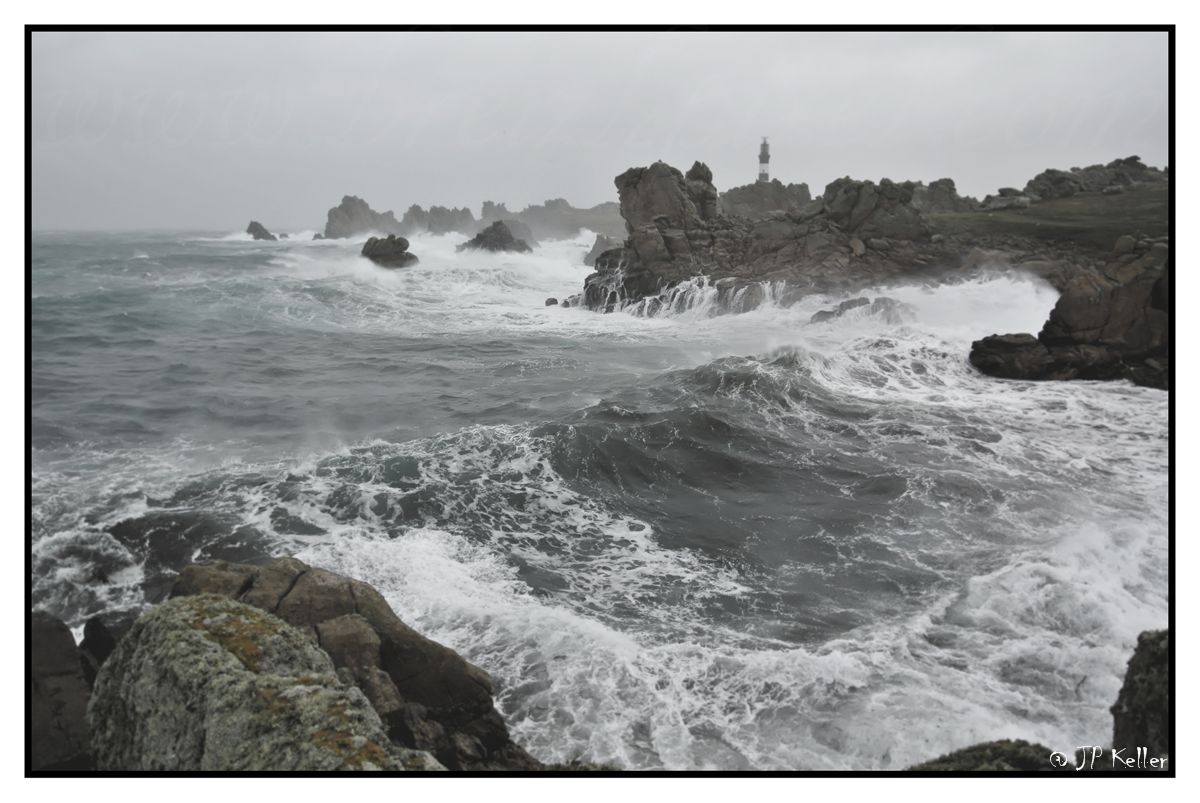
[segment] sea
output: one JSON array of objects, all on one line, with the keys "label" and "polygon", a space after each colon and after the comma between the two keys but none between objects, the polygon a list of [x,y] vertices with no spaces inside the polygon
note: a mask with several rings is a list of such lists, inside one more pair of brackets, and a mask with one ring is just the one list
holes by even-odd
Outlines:
[{"label": "sea", "polygon": [[789,295],[770,285],[756,310],[731,315],[709,283],[693,281],[653,316],[545,305],[581,292],[593,235],[543,243],[530,254],[457,253],[463,235],[411,237],[420,264],[393,271],[358,256],[363,240],[313,241],[308,231],[274,243],[223,232],[34,233],[32,239],[31,579],[33,604],[62,618],[78,633],[89,616],[141,608],[164,597],[179,566],[205,560],[260,561],[286,555],[372,583],[406,622],[489,672],[512,737],[542,761],[583,760],[642,770],[895,770],[980,741],[1021,737],[1062,751],[1111,741],[1113,705],[1139,632],[1168,624],[1168,394],[1122,382],[1019,382],[983,377],[967,363],[971,341],[992,333],[1038,332],[1058,294],[1051,286],[1003,265],[968,278],[871,288],[861,295],[900,302],[886,316],[864,306],[816,324],[809,319],[846,297]]}]

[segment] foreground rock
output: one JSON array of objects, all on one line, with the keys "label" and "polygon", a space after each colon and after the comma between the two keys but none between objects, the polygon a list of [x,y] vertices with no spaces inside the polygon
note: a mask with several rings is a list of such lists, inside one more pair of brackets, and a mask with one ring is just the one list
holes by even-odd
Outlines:
[{"label": "foreground rock", "polygon": [[616,178],[620,207],[629,234],[622,247],[604,252],[596,259],[596,271],[585,280],[584,299],[588,308],[607,311],[657,296],[665,298],[676,285],[699,276],[735,284],[725,286],[730,298],[743,297],[748,283],[782,281],[799,291],[828,292],[855,289],[902,274],[911,274],[943,264],[949,255],[932,242],[931,232],[912,203],[913,185],[883,180],[879,183],[841,178],[827,185],[821,203],[810,204],[800,211],[755,220],[723,213],[709,167],[697,161],[686,175],[661,161],[648,167],[630,169]]},{"label": "foreground rock", "polygon": [[420,635],[399,620],[380,594],[367,584],[290,559],[278,559],[263,567],[220,562],[185,566],[171,594],[175,597],[213,592],[267,611],[300,629],[329,655],[341,675],[361,689],[379,715],[390,738],[403,747],[431,752],[450,769],[535,769],[542,766],[510,739],[504,722],[492,704],[493,688],[489,676],[449,649]]},{"label": "foreground rock", "polygon": [[269,232],[262,224],[257,221],[251,221],[247,228],[246,233],[252,236],[253,240],[276,241],[277,237]]},{"label": "foreground rock", "polygon": [[1138,384],[1165,389],[1169,388],[1169,275],[1167,269],[1169,247],[1166,242],[1138,241],[1131,237],[1119,239],[1110,260],[1099,276],[1081,275],[1069,282],[1037,338],[1029,334],[992,335],[973,343],[969,361],[983,373],[1002,378],[1036,380],[1059,379],[1128,379]]},{"label": "foreground rock", "polygon": [[255,608],[214,594],[171,600],[141,617],[101,668],[88,712],[98,769],[146,771],[306,771],[436,769],[438,765],[426,754],[405,750],[389,742],[379,718],[361,691],[340,681],[331,660],[310,638],[277,618]]},{"label": "foreground rock", "polygon": [[466,250],[484,250],[494,252],[532,252],[531,246],[523,240],[516,238],[505,223],[501,221],[496,221],[470,240],[459,245],[456,250],[460,252]]},{"label": "foreground rock", "polygon": [[1051,748],[1021,740],[1000,740],[975,745],[950,753],[933,760],[909,767],[913,771],[940,771],[951,772],[974,771],[1052,771],[1060,768],[1050,764]]},{"label": "foreground rock", "polygon": [[65,624],[42,611],[34,611],[30,616],[30,695],[31,717],[29,743],[32,770],[56,770],[89,769],[92,763],[86,713],[90,694],[83,670],[83,665],[72,634]]},{"label": "foreground rock", "polygon": [[344,196],[340,204],[328,211],[327,220],[324,230],[324,239],[346,238],[368,233],[399,234],[406,233],[392,211],[381,213],[375,211],[362,199],[355,196]]},{"label": "foreground rock", "polygon": [[1150,757],[1170,756],[1173,752],[1170,741],[1172,716],[1170,693],[1170,631],[1144,631],[1139,637],[1136,650],[1129,662],[1125,678],[1117,700],[1111,710],[1114,720],[1112,743],[1114,748],[1126,750],[1125,756],[1134,757],[1138,748],[1146,748]]},{"label": "foreground rock", "polygon": [[395,235],[390,235],[385,238],[370,237],[362,248],[361,255],[382,266],[392,268],[398,268],[408,266],[419,262],[418,258],[408,250],[409,242],[406,238]]}]

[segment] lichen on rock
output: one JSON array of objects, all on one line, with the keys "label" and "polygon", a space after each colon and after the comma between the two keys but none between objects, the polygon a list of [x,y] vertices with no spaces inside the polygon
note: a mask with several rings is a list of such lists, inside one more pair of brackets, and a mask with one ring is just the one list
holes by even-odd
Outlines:
[{"label": "lichen on rock", "polygon": [[329,657],[305,634],[264,611],[210,593],[171,600],[141,616],[100,670],[88,711],[97,768],[123,770],[242,771],[281,770],[398,770],[427,761],[389,742],[377,714],[361,691],[340,681]]}]

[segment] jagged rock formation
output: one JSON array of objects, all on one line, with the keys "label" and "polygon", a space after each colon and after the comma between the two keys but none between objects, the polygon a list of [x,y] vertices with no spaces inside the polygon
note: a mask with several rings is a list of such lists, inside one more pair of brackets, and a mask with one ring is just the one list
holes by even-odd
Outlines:
[{"label": "jagged rock formation", "polygon": [[1119,239],[1110,260],[1098,276],[1083,274],[1070,281],[1037,338],[1027,334],[992,335],[972,344],[969,361],[983,373],[1004,378],[1036,380],[1053,379],[1129,379],[1137,383],[1165,389],[1169,387],[1169,243],[1124,237]]},{"label": "jagged rock formation", "polygon": [[923,214],[953,213],[971,211],[979,207],[980,203],[976,198],[959,196],[954,180],[949,178],[943,178],[931,182],[927,185],[920,183],[913,185],[912,206]]},{"label": "jagged rock formation", "polygon": [[796,212],[813,201],[812,196],[807,183],[785,185],[776,178],[768,182],[757,182],[729,189],[721,193],[719,197],[721,208],[724,213],[753,219],[760,219],[776,213]]},{"label": "jagged rock formation", "polygon": [[605,310],[658,295],[688,278],[704,275],[716,281],[735,280],[729,291],[737,294],[749,282],[782,280],[814,292],[853,289],[899,273],[921,270],[939,263],[947,254],[931,242],[930,231],[911,203],[913,185],[840,179],[827,186],[821,203],[810,204],[798,212],[755,220],[722,214],[709,167],[697,161],[686,175],[661,161],[648,167],[630,169],[615,179],[628,236],[622,248],[604,252],[596,259],[596,271],[585,280],[584,301],[590,309]]},{"label": "jagged rock formation", "polygon": [[253,240],[276,241],[277,237],[269,232],[262,224],[257,221],[251,221],[247,228],[246,233],[252,236]]},{"label": "jagged rock formation", "polygon": [[834,181],[827,186],[823,195],[824,214],[847,233],[854,233],[860,238],[890,238],[927,242],[932,234],[917,209],[912,205],[914,186],[908,182],[897,184],[885,178],[877,185],[868,181],[856,181],[846,177]]},{"label": "jagged rock formation", "polygon": [[408,235],[425,232],[435,235],[440,235],[454,232],[461,233],[471,233],[477,230],[477,223],[470,208],[449,208],[437,205],[431,206],[427,212],[421,206],[414,204],[405,213],[401,222],[401,233]]},{"label": "jagged rock formation", "polygon": [[1145,165],[1137,155],[1111,161],[1108,165],[1097,164],[1082,168],[1075,167],[1069,170],[1047,169],[1030,180],[1024,188],[1024,195],[1041,200],[1073,196],[1080,193],[1121,191],[1124,187],[1141,183],[1167,181],[1167,172]]},{"label": "jagged rock formation", "polygon": [[100,671],[88,713],[97,768],[110,770],[225,771],[297,770],[302,771],[439,769],[428,754],[397,747],[388,740],[376,712],[359,689],[340,681],[330,657],[303,633],[268,613],[220,596],[207,594],[169,601],[142,616],[118,645]]},{"label": "jagged rock formation", "polygon": [[340,204],[329,210],[324,231],[324,238],[346,238],[368,233],[401,234],[406,233],[392,211],[379,213],[370,208],[366,201],[355,196],[344,196]]},{"label": "jagged rock formation", "polygon": [[362,248],[361,255],[382,266],[392,268],[406,267],[419,261],[415,255],[408,251],[409,242],[406,238],[395,235],[389,235],[385,238],[370,237]]},{"label": "jagged rock formation", "polygon": [[1140,634],[1135,652],[1129,662],[1125,678],[1117,700],[1111,710],[1114,720],[1112,743],[1114,748],[1126,750],[1125,757],[1134,757],[1138,747],[1147,748],[1149,757],[1171,756],[1173,747],[1170,742],[1172,714],[1170,695],[1170,631],[1147,631]]},{"label": "jagged rock formation", "polygon": [[510,219],[514,216],[508,209],[504,202],[497,203],[487,200],[482,203],[481,209],[480,222],[484,224],[489,224],[497,220],[505,220]]},{"label": "jagged rock formation", "polygon": [[531,234],[538,240],[567,239],[577,237],[583,229],[616,237],[624,236],[624,227],[617,204],[608,201],[590,208],[575,208],[563,198],[547,200],[543,205],[531,205],[511,217],[530,227]]},{"label": "jagged rock formation", "polygon": [[446,766],[453,769],[537,769],[541,765],[510,740],[505,724],[492,704],[493,686],[487,674],[447,648],[424,637],[404,624],[376,590],[364,583],[286,557],[259,567],[220,561],[184,567],[171,593],[173,597],[215,593],[269,612],[297,628],[328,654],[341,677],[359,687],[379,715],[390,738],[402,747],[433,753]]},{"label": "jagged rock formation", "polygon": [[597,258],[605,252],[622,246],[623,241],[620,239],[601,234],[597,234],[591,250],[585,256],[583,260],[583,264],[589,267],[593,267]]},{"label": "jagged rock formation", "polygon": [[29,746],[32,769],[90,769],[92,762],[86,713],[90,694],[83,670],[83,664],[72,634],[65,624],[41,610],[30,613],[30,687],[31,725]]},{"label": "jagged rock formation", "polygon": [[523,240],[515,238],[504,221],[496,221],[470,240],[457,246],[457,251],[472,250],[485,250],[495,252],[532,252],[530,245]]}]

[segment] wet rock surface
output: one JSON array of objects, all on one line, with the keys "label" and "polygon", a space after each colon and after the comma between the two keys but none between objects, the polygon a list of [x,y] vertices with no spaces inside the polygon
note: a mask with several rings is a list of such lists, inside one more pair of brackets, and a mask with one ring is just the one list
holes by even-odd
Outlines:
[{"label": "wet rock surface", "polygon": [[273,615],[222,596],[204,594],[171,600],[141,616],[102,666],[87,713],[97,768],[112,770],[237,771],[287,770],[300,771],[437,769],[429,755],[396,746],[387,738],[377,713],[359,689],[340,681],[330,657],[308,636]]},{"label": "wet rock surface", "polygon": [[90,739],[86,715],[90,694],[80,655],[71,632],[64,623],[42,611],[35,611],[30,614],[31,731],[29,735],[32,770],[55,770],[88,769],[92,766]]},{"label": "wet rock surface", "polygon": [[1168,243],[1120,237],[1108,262],[1098,275],[1082,274],[1069,282],[1037,337],[1027,334],[991,335],[973,343],[969,361],[984,374],[1011,379],[1128,379],[1138,384],[1165,389],[1170,385],[1170,353]]},{"label": "wet rock surface", "polygon": [[493,706],[493,686],[487,674],[452,651],[409,628],[393,612],[381,595],[367,584],[290,559],[279,559],[263,567],[221,562],[184,567],[171,596],[217,593],[264,610],[301,629],[332,658],[334,665],[361,689],[379,714],[390,737],[402,746],[431,752],[450,769],[531,769],[541,766],[510,739],[505,724]]},{"label": "wet rock surface", "polygon": [[416,264],[419,260],[415,255],[408,251],[409,242],[406,238],[395,235],[390,235],[385,238],[370,237],[362,248],[361,255],[369,259],[376,264],[391,268],[398,268]]},{"label": "wet rock surface", "polygon": [[469,250],[484,250],[494,252],[514,252],[519,253],[532,251],[532,247],[523,240],[516,238],[506,224],[502,221],[496,221],[470,240],[459,245],[456,250],[460,251]]}]

